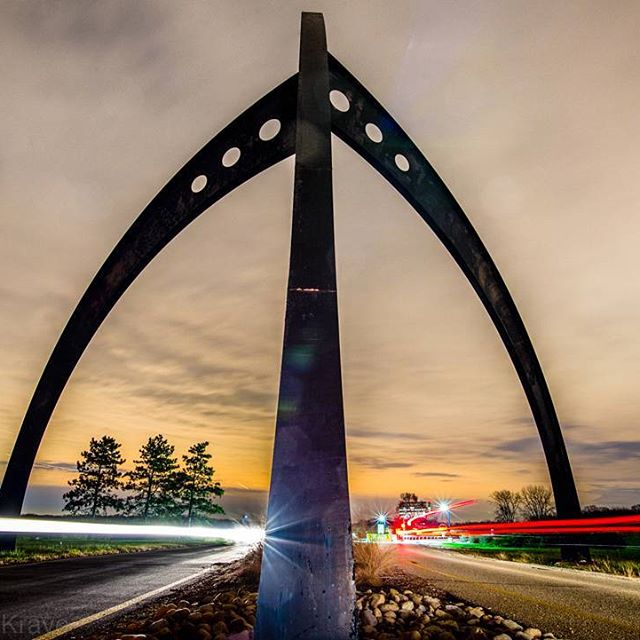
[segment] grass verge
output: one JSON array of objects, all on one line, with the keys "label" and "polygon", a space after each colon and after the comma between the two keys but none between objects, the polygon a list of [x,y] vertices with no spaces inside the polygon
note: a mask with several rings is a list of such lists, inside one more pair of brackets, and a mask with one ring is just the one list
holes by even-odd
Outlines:
[{"label": "grass verge", "polygon": [[564,567],[636,578],[640,577],[640,549],[603,549],[591,548],[591,562],[567,562],[562,560],[559,548],[532,549],[496,547],[472,545],[467,546],[456,544],[452,545],[445,545],[445,548],[458,552],[516,562],[558,566]]},{"label": "grass verge", "polygon": [[15,551],[0,551],[0,565],[7,565],[74,557],[141,552],[208,545],[222,545],[227,544],[222,540],[199,541],[180,539],[156,540],[130,538],[126,539],[83,536],[49,536],[45,537],[29,536],[19,536],[17,540],[17,547]]}]

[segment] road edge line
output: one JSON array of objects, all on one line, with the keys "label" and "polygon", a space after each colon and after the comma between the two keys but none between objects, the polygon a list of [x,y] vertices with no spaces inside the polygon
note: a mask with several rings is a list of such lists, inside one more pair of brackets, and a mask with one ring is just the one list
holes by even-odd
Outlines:
[{"label": "road edge line", "polygon": [[112,607],[77,620],[35,637],[33,640],[52,640],[81,627],[100,620],[113,614],[128,608],[153,596],[161,593],[181,584],[195,579],[213,570],[213,566],[159,588],[153,590],[130,599]]}]

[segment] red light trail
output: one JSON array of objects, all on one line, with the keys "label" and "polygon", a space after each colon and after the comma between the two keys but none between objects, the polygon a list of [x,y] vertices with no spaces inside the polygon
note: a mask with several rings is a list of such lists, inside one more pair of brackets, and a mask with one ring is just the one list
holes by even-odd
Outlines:
[{"label": "red light trail", "polygon": [[427,536],[431,535],[459,537],[503,535],[539,535],[613,533],[640,533],[640,515],[589,518],[563,519],[501,523],[462,524],[449,527],[438,527],[418,529],[405,529],[397,532],[399,536]]}]

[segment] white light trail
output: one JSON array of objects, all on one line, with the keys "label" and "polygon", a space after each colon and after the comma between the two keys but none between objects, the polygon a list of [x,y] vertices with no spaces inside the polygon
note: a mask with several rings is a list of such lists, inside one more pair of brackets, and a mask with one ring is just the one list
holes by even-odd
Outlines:
[{"label": "white light trail", "polygon": [[66,534],[149,537],[163,537],[205,539],[218,538],[245,544],[254,544],[263,540],[264,532],[263,528],[242,526],[232,527],[188,527],[160,525],[106,524],[19,518],[0,518],[0,533],[27,534]]}]

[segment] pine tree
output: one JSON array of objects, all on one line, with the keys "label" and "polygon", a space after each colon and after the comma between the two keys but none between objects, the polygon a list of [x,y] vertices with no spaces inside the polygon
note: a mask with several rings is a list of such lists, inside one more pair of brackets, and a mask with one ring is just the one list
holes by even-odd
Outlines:
[{"label": "pine tree", "polygon": [[128,510],[144,518],[165,516],[172,512],[173,500],[171,492],[171,478],[178,467],[177,458],[173,456],[174,448],[163,435],[159,434],[152,437],[140,448],[140,458],[135,460],[135,468],[127,474],[129,480],[125,486],[127,490],[134,492],[127,500]]},{"label": "pine tree", "polygon": [[189,524],[198,513],[209,514],[224,513],[223,507],[214,503],[215,498],[222,496],[224,492],[219,482],[213,482],[214,469],[209,463],[212,457],[206,450],[210,442],[205,441],[192,445],[188,451],[188,455],[183,455],[183,468],[174,475],[173,482],[177,492],[180,505],[181,513],[185,513]]},{"label": "pine tree", "polygon": [[63,510],[77,514],[95,516],[100,512],[106,513],[107,509],[112,509],[117,512],[122,510],[125,501],[117,495],[117,491],[122,488],[122,473],[118,468],[125,462],[120,451],[121,445],[112,437],[106,435],[98,440],[91,438],[88,450],[81,452],[81,460],[77,460],[78,477],[68,482],[72,489],[63,496],[65,503]]}]

